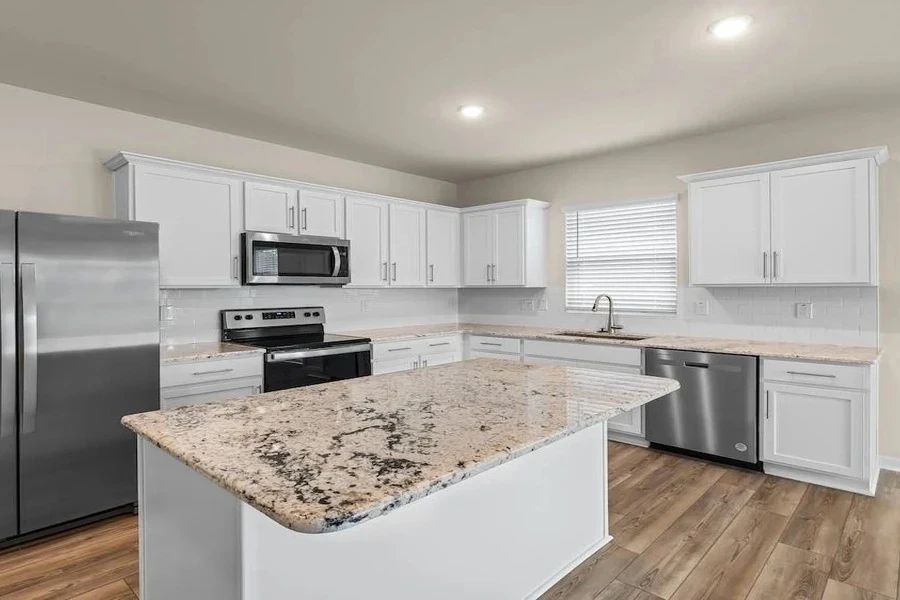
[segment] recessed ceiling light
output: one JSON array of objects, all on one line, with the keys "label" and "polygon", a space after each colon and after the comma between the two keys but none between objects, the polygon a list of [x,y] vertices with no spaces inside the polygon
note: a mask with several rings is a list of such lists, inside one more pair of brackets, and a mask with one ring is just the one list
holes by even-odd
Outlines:
[{"label": "recessed ceiling light", "polygon": [[738,15],[725,18],[715,22],[708,29],[711,34],[717,38],[722,39],[732,39],[743,35],[748,29],[752,23],[753,17],[746,15]]},{"label": "recessed ceiling light", "polygon": [[483,106],[475,105],[464,105],[459,107],[459,113],[465,118],[470,119],[474,119],[478,118],[482,116],[485,110]]}]

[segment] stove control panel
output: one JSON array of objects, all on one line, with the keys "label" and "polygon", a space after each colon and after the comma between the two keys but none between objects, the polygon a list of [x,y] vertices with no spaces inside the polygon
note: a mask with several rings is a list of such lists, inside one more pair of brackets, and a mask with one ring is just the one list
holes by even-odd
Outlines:
[{"label": "stove control panel", "polygon": [[286,308],[251,310],[226,310],[221,312],[223,330],[275,327],[324,324],[326,322],[324,307],[301,307],[297,308]]}]

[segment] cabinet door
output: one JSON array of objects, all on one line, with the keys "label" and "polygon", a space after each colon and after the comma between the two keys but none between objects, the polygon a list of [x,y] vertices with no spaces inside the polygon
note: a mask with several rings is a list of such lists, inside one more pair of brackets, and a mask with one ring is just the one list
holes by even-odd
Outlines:
[{"label": "cabinet door", "polygon": [[299,219],[298,228],[300,233],[304,235],[311,235],[344,238],[344,196],[337,193],[304,189],[300,191],[299,206]]},{"label": "cabinet door", "polygon": [[493,211],[479,211],[481,212],[464,213],[463,218],[463,284],[467,286],[483,286],[490,285],[490,266],[494,261],[494,245],[495,217]]},{"label": "cabinet door", "polygon": [[402,358],[398,359],[387,359],[377,360],[373,362],[373,375],[399,372],[411,370],[415,368],[415,364],[418,359],[414,358]]},{"label": "cabinet door", "polygon": [[769,174],[757,174],[691,184],[690,188],[689,209],[690,265],[690,283],[694,285],[751,285],[768,283],[770,273],[770,225]]},{"label": "cabinet door", "polygon": [[868,159],[799,168],[775,172],[771,174],[772,212],[773,283],[789,285],[870,283],[870,192]]},{"label": "cabinet door", "polygon": [[863,426],[864,408],[867,396],[864,392],[765,382],[761,412],[763,424],[763,461],[851,477],[864,477],[863,446]]},{"label": "cabinet door", "polygon": [[233,287],[239,285],[239,235],[241,228],[241,181],[217,176],[176,169],[135,166],[134,215],[135,220],[159,223],[160,286],[179,288],[202,287]]},{"label": "cabinet door", "polygon": [[461,358],[459,353],[454,351],[445,352],[420,355],[420,364],[422,367],[435,366],[459,362]]},{"label": "cabinet door", "polygon": [[491,278],[493,285],[520,286],[525,284],[524,273],[525,273],[524,222],[525,207],[517,206],[494,211],[495,224],[494,251],[494,257]]},{"label": "cabinet door", "polygon": [[360,287],[383,287],[388,285],[387,245],[388,233],[388,206],[383,200],[361,197],[347,197],[346,210],[347,237],[350,241],[350,285]]},{"label": "cabinet door", "polygon": [[298,191],[294,188],[251,182],[244,182],[244,230],[292,234],[296,233],[296,215]]},{"label": "cabinet door", "polygon": [[426,213],[427,267],[427,286],[458,287],[460,282],[459,277],[460,258],[459,247],[459,228],[460,218],[458,213],[428,209]]},{"label": "cabinet door", "polygon": [[426,279],[426,266],[425,262],[426,252],[425,238],[426,234],[426,210],[420,207],[396,203],[391,203],[390,209],[390,286],[424,286]]},{"label": "cabinet door", "polygon": [[204,403],[221,401],[249,396],[255,394],[261,393],[263,389],[261,380],[255,379],[240,379],[235,380],[163,389],[161,393],[160,409],[165,409]]}]

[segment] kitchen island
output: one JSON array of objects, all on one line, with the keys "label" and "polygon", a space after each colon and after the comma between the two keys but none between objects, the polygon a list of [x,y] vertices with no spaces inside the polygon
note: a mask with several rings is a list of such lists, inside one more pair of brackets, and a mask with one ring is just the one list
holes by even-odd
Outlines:
[{"label": "kitchen island", "polygon": [[144,600],[171,598],[279,600],[283,598],[508,599],[535,598],[611,539],[608,533],[605,420],[678,389],[673,380],[560,366],[518,364],[500,360],[482,359],[409,372],[362,378],[126,417],[122,422],[139,434],[141,589]]}]

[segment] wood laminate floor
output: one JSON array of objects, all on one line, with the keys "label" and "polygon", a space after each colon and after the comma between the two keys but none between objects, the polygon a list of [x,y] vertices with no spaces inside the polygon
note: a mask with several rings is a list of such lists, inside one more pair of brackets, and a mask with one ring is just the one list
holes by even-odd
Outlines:
[{"label": "wood laminate floor", "polygon": [[[734,599],[872,600],[897,599],[900,573],[900,473],[883,472],[876,497],[870,498],[612,442],[610,446],[610,519],[614,541],[588,559],[544,595],[541,600],[581,600]],[[126,515],[25,547],[0,552],[0,600],[24,599],[135,600],[138,596],[137,518]]]}]

